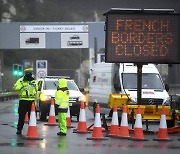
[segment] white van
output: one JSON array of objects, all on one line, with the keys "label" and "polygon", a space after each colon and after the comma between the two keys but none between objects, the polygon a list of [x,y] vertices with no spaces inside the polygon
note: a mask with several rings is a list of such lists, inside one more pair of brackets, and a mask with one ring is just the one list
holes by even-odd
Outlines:
[{"label": "white van", "polygon": [[[137,66],[136,66],[132,63],[118,63],[114,64],[110,63],[95,63],[94,66],[90,75],[89,92],[89,106],[91,107],[95,107],[97,102],[98,103],[99,103],[101,107],[101,112],[102,112],[106,113],[110,111],[110,107],[109,109],[108,104],[109,95],[112,94],[118,94],[116,93],[126,94],[131,97],[130,98],[130,103],[135,104],[137,104]],[[170,102],[170,98],[166,90],[167,89],[168,91],[168,86],[165,86],[160,75],[160,74],[154,64],[150,64],[146,65],[143,65],[142,70],[142,82],[141,105],[168,105]],[[164,88],[167,87],[166,89]]]}]

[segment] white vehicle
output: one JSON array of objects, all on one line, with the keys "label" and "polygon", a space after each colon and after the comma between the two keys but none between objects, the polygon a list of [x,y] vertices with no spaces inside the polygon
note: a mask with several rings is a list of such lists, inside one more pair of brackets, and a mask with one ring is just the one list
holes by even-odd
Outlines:
[{"label": "white vehicle", "polygon": [[[99,103],[101,107],[101,112],[107,113],[111,110],[108,108],[109,98],[110,94],[125,94],[129,96],[130,103],[133,104],[137,104],[137,66],[136,66],[132,63],[121,63],[117,64],[107,63],[95,63],[90,76],[89,91],[89,104],[91,107],[95,107],[97,102],[98,103]],[[170,102],[170,98],[166,90],[168,90],[168,84],[165,86],[161,78],[160,74],[154,64],[149,64],[147,65],[143,65],[142,70],[142,91],[141,95],[142,99],[141,105],[168,105]],[[167,86],[167,88],[165,89],[166,86]]]},{"label": "white vehicle", "polygon": [[[36,110],[39,111],[40,119],[44,121],[45,121],[48,114],[49,114],[51,102],[51,99],[55,97],[55,93],[57,89],[58,83],[58,79],[61,77],[55,76],[49,76],[38,80],[38,91],[36,103]],[[71,116],[77,116],[77,120],[79,117],[80,106],[80,102],[81,100],[85,101],[85,98],[74,81],[74,80],[67,78],[67,84],[69,92],[69,98],[70,112]],[[55,105],[55,110],[57,107],[55,103]],[[56,112],[57,114],[57,111]]]}]

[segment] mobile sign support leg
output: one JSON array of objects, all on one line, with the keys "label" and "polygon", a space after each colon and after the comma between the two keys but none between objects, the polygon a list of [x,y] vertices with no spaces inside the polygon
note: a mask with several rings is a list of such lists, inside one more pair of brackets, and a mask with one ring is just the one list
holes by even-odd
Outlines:
[{"label": "mobile sign support leg", "polygon": [[141,64],[137,64],[137,104],[140,105],[141,103],[141,96],[142,82],[142,69],[143,65]]}]

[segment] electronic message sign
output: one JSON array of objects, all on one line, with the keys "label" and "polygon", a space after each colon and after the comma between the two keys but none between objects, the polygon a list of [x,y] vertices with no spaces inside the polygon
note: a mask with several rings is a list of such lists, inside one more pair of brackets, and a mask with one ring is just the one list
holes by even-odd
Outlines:
[{"label": "electronic message sign", "polygon": [[106,62],[122,62],[132,63],[130,62],[137,63],[160,63],[165,64],[176,63],[180,63],[180,14],[171,13],[160,13],[162,12],[150,13],[151,12],[146,13],[145,11],[128,13],[119,11],[114,12],[110,11],[106,13],[106,43],[105,52]]}]

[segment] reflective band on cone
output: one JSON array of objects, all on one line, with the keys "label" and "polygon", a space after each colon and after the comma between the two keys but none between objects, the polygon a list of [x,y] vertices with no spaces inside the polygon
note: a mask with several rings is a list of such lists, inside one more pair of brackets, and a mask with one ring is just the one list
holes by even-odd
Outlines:
[{"label": "reflective band on cone", "polygon": [[126,105],[123,105],[123,111],[121,119],[121,125],[119,131],[119,137],[122,138],[130,138],[128,127],[127,111],[127,109]]},{"label": "reflective band on cone", "polygon": [[56,121],[55,110],[54,104],[54,100],[52,97],[51,102],[51,104],[49,116],[48,123],[43,124],[45,125],[52,126],[57,126],[58,125]]},{"label": "reflective band on cone", "polygon": [[82,100],[81,104],[79,117],[79,121],[78,124],[77,129],[75,129],[74,128],[73,133],[90,133],[87,129],[86,121],[86,117],[85,112],[84,102]]},{"label": "reflective band on cone", "polygon": [[108,136],[111,137],[115,137],[119,136],[119,125],[118,116],[117,109],[117,105],[115,104],[113,108],[113,112],[111,124],[110,129]]},{"label": "reflective band on cone", "polygon": [[134,134],[132,138],[131,139],[133,140],[142,141],[146,141],[148,140],[144,138],[144,136],[142,127],[142,123],[141,110],[139,104],[138,107],[137,111],[135,124],[134,129]]},{"label": "reflective band on cone", "polygon": [[101,122],[100,113],[100,108],[99,104],[97,104],[96,109],[96,111],[94,123],[94,127],[93,131],[92,136],[91,138],[86,138],[89,140],[107,140],[107,138],[104,138],[102,132]]},{"label": "reflective band on cone", "polygon": [[34,140],[41,140],[43,139],[38,137],[36,122],[36,117],[34,103],[32,103],[31,110],[30,118],[29,123],[27,134],[25,138],[25,139]]},{"label": "reflective band on cone", "polygon": [[157,138],[154,139],[154,141],[172,141],[168,136],[168,134],[166,120],[165,108],[163,105],[162,110],[162,112],[160,120],[160,125]]}]

